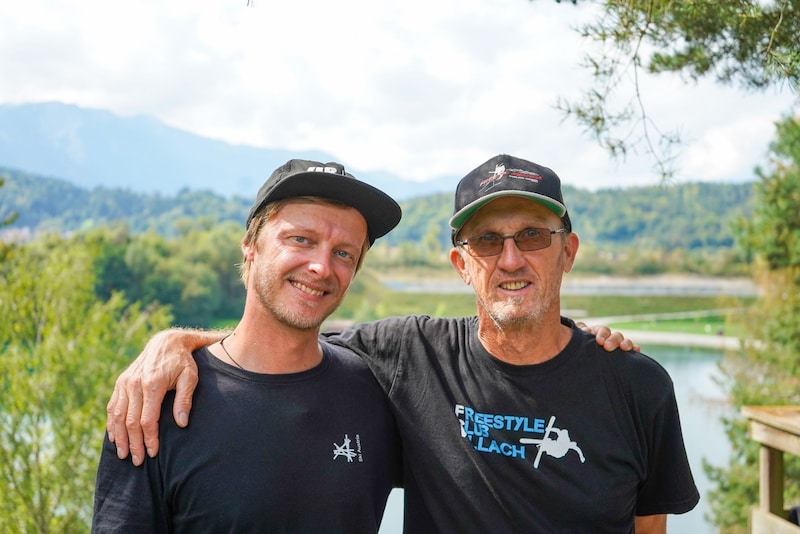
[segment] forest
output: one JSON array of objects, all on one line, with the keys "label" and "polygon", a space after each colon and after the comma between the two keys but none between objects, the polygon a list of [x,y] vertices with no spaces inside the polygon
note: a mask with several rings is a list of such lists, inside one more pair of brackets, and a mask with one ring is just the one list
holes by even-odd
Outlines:
[{"label": "forest", "polygon": [[[605,188],[592,191],[564,185],[564,195],[576,231],[583,240],[599,247],[623,247],[634,246],[662,250],[728,249],[734,246],[733,224],[738,217],[747,216],[752,210],[753,182],[731,184],[719,183],[687,182],[683,183],[621,188]],[[0,213],[18,212],[19,218],[1,234],[7,238],[26,238],[44,231],[71,233],[123,221],[133,234],[150,231],[169,237],[177,236],[181,219],[210,218],[215,221],[231,221],[243,224],[252,200],[236,196],[226,198],[209,191],[183,189],[177,195],[147,194],[124,189],[96,187],[92,189],[81,188],[61,179],[34,175],[0,166],[0,177],[6,181],[0,193]],[[405,243],[434,245],[449,250],[450,238],[447,221],[452,212],[452,193],[439,193],[401,201],[404,216],[400,225],[381,241],[391,248],[398,247]]]},{"label": "forest", "polygon": [[[132,301],[170,305],[177,325],[209,326],[215,318],[237,316],[243,297],[236,266],[240,258],[239,243],[250,201],[241,197],[225,198],[207,191],[184,190],[173,196],[137,193],[120,189],[83,189],[58,179],[42,177],[8,169],[0,169],[0,177],[6,182],[0,190],[0,213],[17,213],[15,221],[0,231],[5,242],[28,242],[48,235],[91,244],[98,252],[95,268],[98,297],[104,298],[121,290]],[[752,211],[753,183],[731,184],[689,183],[684,184],[590,191],[566,187],[564,192],[575,230],[581,239],[581,252],[574,272],[581,274],[647,275],[665,273],[691,273],[715,276],[741,276],[749,273],[749,259],[735,245],[737,227]],[[449,272],[450,234],[447,223],[453,207],[451,194],[433,194],[401,202],[404,218],[393,232],[377,242],[367,258],[366,269],[438,269]]]}]

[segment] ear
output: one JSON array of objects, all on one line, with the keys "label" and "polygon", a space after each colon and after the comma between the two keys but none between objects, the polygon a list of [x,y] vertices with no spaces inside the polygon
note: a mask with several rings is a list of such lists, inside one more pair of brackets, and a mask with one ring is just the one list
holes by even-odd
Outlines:
[{"label": "ear", "polygon": [[241,243],[241,248],[243,256],[243,262],[252,262],[256,251],[255,246],[245,242],[243,239]]},{"label": "ear", "polygon": [[450,252],[450,259],[451,263],[467,286],[471,284],[471,277],[467,268],[466,261],[463,256],[464,252],[457,247],[453,247]]},{"label": "ear", "polygon": [[574,264],[579,246],[579,239],[576,233],[570,233],[565,237],[564,256],[564,272],[570,272]]}]

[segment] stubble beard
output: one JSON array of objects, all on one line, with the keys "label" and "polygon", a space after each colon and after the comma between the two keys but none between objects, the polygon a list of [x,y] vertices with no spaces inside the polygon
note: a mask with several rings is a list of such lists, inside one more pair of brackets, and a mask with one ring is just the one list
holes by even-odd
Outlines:
[{"label": "stubble beard", "polygon": [[500,331],[509,331],[536,328],[541,325],[547,312],[555,305],[559,305],[560,280],[554,280],[544,287],[538,286],[533,296],[521,297],[512,297],[491,301],[484,299],[478,298],[478,305]]},{"label": "stubble beard", "polygon": [[539,324],[544,316],[545,307],[540,299],[537,299],[535,303],[524,311],[519,308],[525,305],[525,299],[520,297],[518,298],[513,298],[502,300],[504,301],[486,302],[479,299],[479,306],[492,321],[499,330],[506,331],[521,329],[533,325]]},{"label": "stubble beard", "polygon": [[257,298],[264,311],[282,325],[301,331],[319,330],[322,324],[336,308],[334,307],[321,313],[318,307],[301,303],[301,306],[307,310],[292,309],[276,298],[279,294],[285,281],[282,277],[268,267],[257,273],[254,287]]}]

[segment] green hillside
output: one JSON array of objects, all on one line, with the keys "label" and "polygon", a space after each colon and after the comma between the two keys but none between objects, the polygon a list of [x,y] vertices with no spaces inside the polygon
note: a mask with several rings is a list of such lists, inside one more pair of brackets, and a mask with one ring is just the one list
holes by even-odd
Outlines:
[{"label": "green hillside", "polygon": [[[654,186],[619,189],[610,188],[593,191],[565,187],[564,196],[569,207],[574,227],[583,242],[577,271],[651,274],[666,271],[689,271],[710,274],[739,274],[744,261],[735,251],[734,225],[737,219],[748,216],[751,210],[752,184],[691,183],[663,187]],[[129,190],[104,188],[84,189],[61,180],[0,168],[0,177],[5,179],[5,186],[0,191],[0,213],[18,212],[19,218],[1,234],[6,239],[26,239],[43,231],[70,233],[123,222],[132,233],[151,231],[166,237],[178,235],[186,219],[202,219],[207,223],[230,221],[240,224],[245,220],[251,201],[240,197],[225,198],[209,191],[183,190],[172,196],[140,193]],[[447,224],[452,208],[452,194],[434,194],[400,202],[405,216],[397,229],[380,241],[382,261],[405,266],[435,266],[446,262],[446,253],[450,247],[450,234]]]}]

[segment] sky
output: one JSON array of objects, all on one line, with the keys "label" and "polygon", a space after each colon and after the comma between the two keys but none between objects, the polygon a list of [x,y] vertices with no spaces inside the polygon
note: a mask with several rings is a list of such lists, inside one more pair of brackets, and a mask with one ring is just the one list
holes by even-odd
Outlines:
[{"label": "sky", "polygon": [[[594,7],[550,0],[337,0],[139,0],[25,0],[0,3],[0,105],[55,101],[108,110],[123,116],[150,115],[171,126],[230,143],[281,149],[326,151],[352,169],[389,172],[414,181],[462,175],[497,153],[509,153],[555,169],[565,184],[590,189],[659,183],[652,157],[640,150],[622,161],[613,159],[572,119],[556,108],[559,99],[577,101],[592,82],[581,62],[594,45],[581,39],[574,27],[598,16]],[[741,182],[754,179],[753,167],[764,164],[776,121],[789,112],[796,97],[786,88],[755,94],[706,82],[684,82],[677,75],[645,76],[641,83],[645,109],[659,130],[680,132],[684,142],[676,154],[677,180]]]}]

